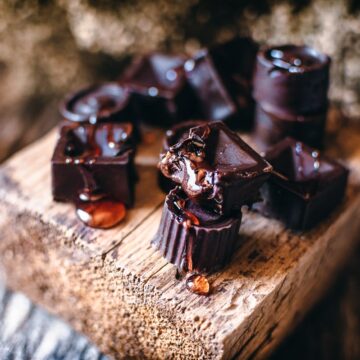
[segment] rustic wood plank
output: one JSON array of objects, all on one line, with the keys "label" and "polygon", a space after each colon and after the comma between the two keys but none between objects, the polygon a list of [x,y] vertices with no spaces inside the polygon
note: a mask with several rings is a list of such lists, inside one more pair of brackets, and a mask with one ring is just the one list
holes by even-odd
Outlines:
[{"label": "rustic wood plank", "polygon": [[302,323],[279,347],[272,356],[270,360],[301,360],[305,359],[312,360],[320,359],[325,360],[336,360],[345,359],[354,360],[360,358],[360,345],[359,341],[360,321],[360,306],[359,302],[360,280],[360,270],[359,265],[360,247],[358,247],[348,260],[345,270],[339,273],[337,277],[336,283],[326,295],[324,299],[311,310]]},{"label": "rustic wood plank", "polygon": [[239,248],[228,268],[209,277],[215,291],[207,298],[189,294],[184,288],[184,284],[175,280],[173,267],[166,262],[148,245],[158,225],[163,197],[156,185],[156,171],[152,165],[156,159],[158,142],[143,144],[137,157],[141,177],[137,190],[137,205],[129,213],[125,222],[113,230],[105,231],[87,229],[77,222],[71,204],[53,204],[49,190],[49,161],[55,137],[54,132],[14,157],[4,165],[0,173],[0,229],[4,237],[0,244],[1,262],[11,287],[22,290],[32,298],[71,322],[77,330],[83,331],[105,351],[118,357],[129,356],[145,356],[151,358],[179,357],[196,358],[200,356],[211,358],[260,358],[269,352],[297,322],[328,286],[335,272],[352,249],[359,233],[360,197],[360,153],[359,148],[360,130],[347,127],[333,140],[329,151],[346,157],[352,173],[346,201],[328,220],[309,233],[296,234],[286,231],[279,223],[249,212],[245,213],[239,239]]}]

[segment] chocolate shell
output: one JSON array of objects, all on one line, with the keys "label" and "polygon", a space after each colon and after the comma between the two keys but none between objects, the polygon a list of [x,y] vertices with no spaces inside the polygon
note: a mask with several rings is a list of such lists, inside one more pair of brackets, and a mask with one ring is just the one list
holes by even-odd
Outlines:
[{"label": "chocolate shell", "polygon": [[225,266],[231,259],[238,238],[238,234],[241,222],[241,212],[237,213],[225,218],[217,214],[204,209],[197,204],[191,201],[181,189],[177,187],[170,192],[165,200],[162,216],[159,228],[155,237],[152,242],[155,248],[171,263],[177,266],[179,272],[203,272],[201,271],[211,272],[215,271]]}]

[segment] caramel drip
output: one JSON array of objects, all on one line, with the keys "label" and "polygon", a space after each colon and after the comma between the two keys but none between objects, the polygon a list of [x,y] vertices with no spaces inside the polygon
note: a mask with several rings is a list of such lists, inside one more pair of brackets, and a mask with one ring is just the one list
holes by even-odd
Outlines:
[{"label": "caramel drip", "polygon": [[190,291],[196,294],[205,296],[209,295],[211,288],[210,289],[210,284],[208,280],[204,275],[198,274],[192,274],[186,281],[186,288]]},{"label": "caramel drip", "polygon": [[106,229],[110,228],[114,226],[124,219],[126,213],[126,209],[123,203],[118,201],[114,201],[105,197],[98,200],[92,201],[78,201],[76,208],[76,213],[79,219],[86,225],[90,227],[97,228]]}]

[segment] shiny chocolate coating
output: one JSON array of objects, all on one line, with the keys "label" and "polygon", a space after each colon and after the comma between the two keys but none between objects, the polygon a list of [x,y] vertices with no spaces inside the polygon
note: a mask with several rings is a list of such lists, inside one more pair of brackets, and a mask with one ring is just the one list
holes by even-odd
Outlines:
[{"label": "shiny chocolate coating", "polygon": [[182,272],[202,271],[213,272],[224,266],[231,260],[238,238],[238,234],[241,222],[241,212],[234,213],[230,216],[225,218],[220,215],[205,209],[189,199],[179,186],[171,191],[165,199],[162,216],[158,230],[152,242],[153,246],[171,263],[177,266],[178,270]]},{"label": "shiny chocolate coating", "polygon": [[134,122],[134,110],[128,90],[116,83],[107,83],[102,85],[96,85],[89,87],[68,95],[60,105],[59,111],[65,119],[75,122],[88,122],[92,123],[103,122],[119,122],[130,121]]},{"label": "shiny chocolate coating", "polygon": [[164,127],[173,125],[183,120],[193,118],[199,116],[198,107],[198,102],[192,90],[186,80],[182,66],[185,60],[184,56],[156,53],[153,53],[135,58],[133,62],[121,78],[120,82],[126,85],[133,96],[136,107],[137,114],[142,121],[150,124]]},{"label": "shiny chocolate coating", "polygon": [[61,127],[59,138],[55,148],[51,162],[52,170],[52,191],[54,199],[58,201],[68,201],[76,203],[83,192],[87,191],[92,196],[99,193],[104,194],[111,200],[120,201],[127,206],[132,206],[134,202],[134,188],[136,180],[136,173],[134,163],[135,146],[132,137],[133,127],[131,123],[100,123],[95,125],[83,124],[78,126],[72,125],[65,125]]},{"label": "shiny chocolate coating", "polygon": [[242,140],[222,122],[211,122],[204,125],[191,128],[187,138],[170,147],[169,151],[161,157],[159,167],[163,174],[180,185],[186,194],[192,199],[220,214],[229,214],[235,210],[239,210],[243,204],[251,204],[257,197],[259,188],[270,175],[272,169],[271,165]]},{"label": "shiny chocolate coating", "polygon": [[341,202],[345,193],[348,175],[348,170],[338,162],[323,155],[319,151],[291,138],[286,138],[274,146],[266,153],[265,157],[272,165],[274,170],[269,180],[262,186],[261,191],[263,202],[254,205],[255,209],[267,216],[279,219],[289,228],[295,230],[306,230],[311,228],[327,217]]},{"label": "shiny chocolate coating", "polygon": [[326,108],[328,102],[327,95],[329,84],[330,59],[327,55],[323,54],[312,48],[307,46],[285,45],[281,46],[269,47],[263,49],[258,52],[254,77],[253,90],[254,99],[270,112],[275,114],[280,111],[292,114],[300,114],[305,115],[319,112],[322,109]]}]

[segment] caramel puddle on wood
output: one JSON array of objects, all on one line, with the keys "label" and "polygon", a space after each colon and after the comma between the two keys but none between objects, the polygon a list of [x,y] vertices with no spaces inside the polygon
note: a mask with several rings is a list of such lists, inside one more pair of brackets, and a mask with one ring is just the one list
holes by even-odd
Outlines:
[{"label": "caramel puddle on wood", "polygon": [[186,287],[189,291],[199,295],[203,295],[204,296],[209,295],[211,288],[210,289],[210,284],[208,280],[204,275],[198,274],[193,274],[188,277],[186,281]]},{"label": "caramel puddle on wood", "polygon": [[86,225],[90,227],[97,228],[106,229],[110,228],[114,226],[123,220],[126,214],[126,210],[125,205],[121,202],[115,201],[105,197],[94,201],[81,201],[77,202],[76,207],[76,213],[79,219]]}]

